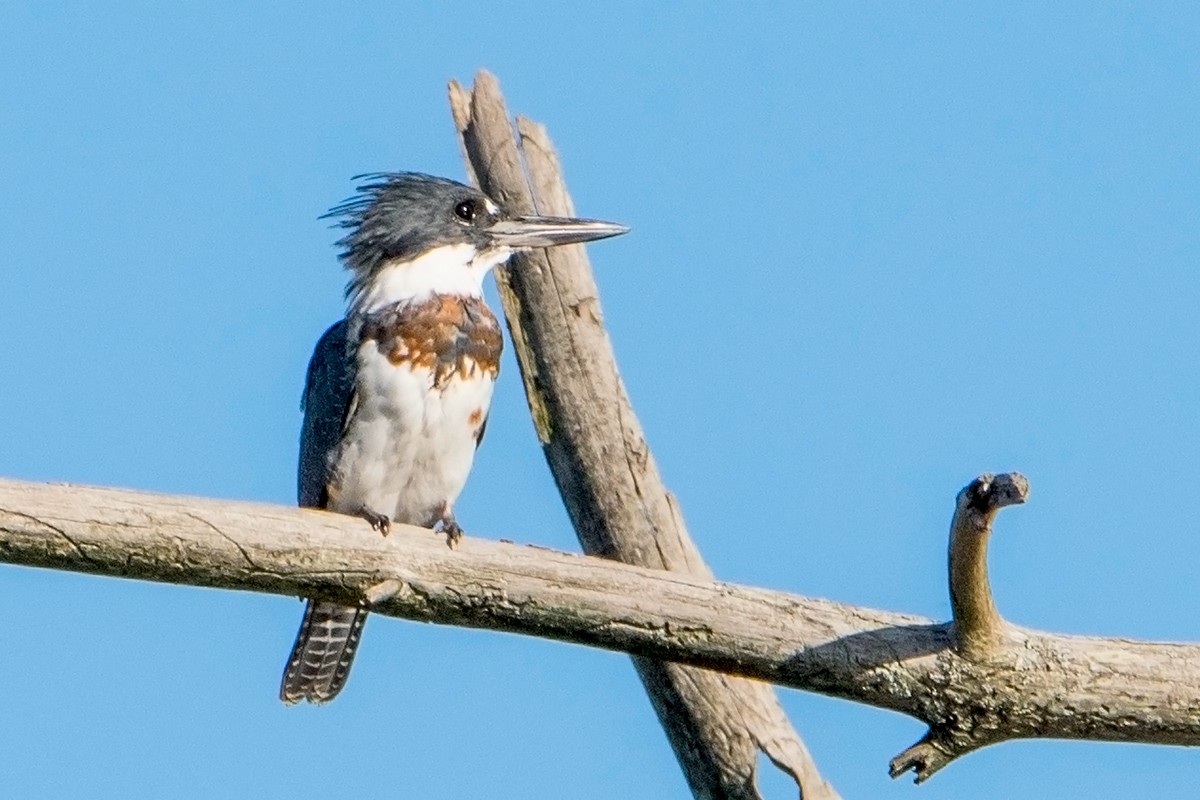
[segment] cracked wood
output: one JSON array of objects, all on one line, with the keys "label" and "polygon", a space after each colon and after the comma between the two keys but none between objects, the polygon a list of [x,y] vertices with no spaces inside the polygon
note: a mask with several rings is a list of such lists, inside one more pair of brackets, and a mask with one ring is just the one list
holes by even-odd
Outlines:
[{"label": "cracked wood", "polygon": [[[584,551],[634,564],[712,577],[689,534],[679,508],[664,484],[622,382],[603,319],[598,290],[583,246],[517,253],[510,269],[497,268],[496,278],[534,421],[546,457]],[[805,800],[835,800],[839,795],[823,777],[769,686],[666,662],[635,658],[634,663],[695,797],[707,800],[761,800],[756,784],[760,752],[795,781]],[[574,216],[574,209],[546,128],[521,117],[517,120],[518,142],[495,76],[480,71],[470,93],[451,83],[451,106],[472,177],[489,194],[516,212]]]},{"label": "cracked wood", "polygon": [[399,525],[387,540],[365,529],[360,521],[314,510],[146,494],[120,490],[0,481],[0,562],[138,579],[357,602],[371,596],[376,613],[417,620],[515,632],[727,671],[910,714],[938,730],[971,730],[974,747],[1016,738],[1066,738],[1185,745],[1200,745],[1200,646],[1056,635],[1010,626],[1005,654],[979,665],[956,653],[951,626],[918,617],[722,583],[695,576],[620,564],[608,560],[472,538],[454,552],[428,530]]}]

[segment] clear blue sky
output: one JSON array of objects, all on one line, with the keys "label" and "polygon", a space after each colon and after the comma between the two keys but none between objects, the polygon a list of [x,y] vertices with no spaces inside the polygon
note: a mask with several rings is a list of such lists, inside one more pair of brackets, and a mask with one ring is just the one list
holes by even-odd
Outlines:
[{"label": "clear blue sky", "polygon": [[[679,6],[483,4],[53,3],[7,2],[0,34],[0,236],[3,243],[0,475],[292,504],[300,391],[311,344],[340,313],[343,277],[321,212],[351,193],[353,173],[406,168],[463,178],[444,85],[486,66],[500,77],[512,108],[549,124],[581,213],[627,222],[633,233],[591,248],[624,377],[662,468],[708,561],[723,579],[946,619],[945,535],[955,492],[980,471],[1022,470],[1033,482],[1031,503],[1002,515],[991,567],[1000,610],[1016,623],[1055,631],[1174,640],[1197,639],[1199,539],[1190,499],[1200,480],[1200,383],[1197,374],[1200,226],[1200,13],[1189,2],[1103,10],[1095,4],[879,4]],[[303,797],[686,798],[686,786],[626,657],[519,637],[373,619],[347,692],[328,708],[283,708],[274,694],[303,606],[293,599],[156,585],[4,567],[0,579],[7,651],[0,659],[0,786],[19,798]],[[886,761],[924,732],[907,717],[787,690],[782,700],[827,775],[848,798],[1192,797],[1200,751],[1049,741],[1006,744],[966,757],[920,788],[886,778]],[[538,448],[511,358],[459,516],[469,534],[578,549]]]}]

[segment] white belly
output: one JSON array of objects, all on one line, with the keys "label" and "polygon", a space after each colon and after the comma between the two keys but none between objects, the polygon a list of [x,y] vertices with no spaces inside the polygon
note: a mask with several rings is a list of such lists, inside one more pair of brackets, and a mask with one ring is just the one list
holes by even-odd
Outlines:
[{"label": "white belly", "polygon": [[431,370],[393,365],[372,341],[358,351],[356,407],[333,461],[330,509],[354,515],[364,509],[388,515],[393,521],[431,527],[440,517],[444,509],[452,506],[463,488],[472,465],[480,427],[488,412],[495,380],[483,370],[476,370],[468,377],[454,377],[442,387],[434,388]]}]

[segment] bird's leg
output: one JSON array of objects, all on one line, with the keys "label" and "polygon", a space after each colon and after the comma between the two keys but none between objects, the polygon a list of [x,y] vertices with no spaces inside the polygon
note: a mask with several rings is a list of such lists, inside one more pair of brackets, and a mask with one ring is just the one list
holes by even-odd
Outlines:
[{"label": "bird's leg", "polygon": [[375,530],[386,537],[390,531],[390,525],[391,521],[388,515],[379,513],[369,508],[364,505],[359,511],[357,515],[365,519],[371,526]]},{"label": "bird's leg", "polygon": [[440,523],[440,531],[446,536],[447,544],[451,549],[455,548],[464,535],[463,529],[459,526],[454,517],[451,505],[448,503],[443,504],[441,513],[437,521]]}]

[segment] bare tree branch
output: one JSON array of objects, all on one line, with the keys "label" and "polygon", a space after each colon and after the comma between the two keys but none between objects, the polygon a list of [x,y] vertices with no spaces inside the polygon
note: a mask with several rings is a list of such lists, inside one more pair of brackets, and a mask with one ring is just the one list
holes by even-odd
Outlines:
[{"label": "bare tree branch", "polygon": [[[665,488],[619,374],[610,340],[604,326],[597,287],[583,247],[568,247],[517,255],[512,268],[497,270],[497,281],[538,435],[584,551],[638,565],[712,577],[685,527],[675,500]],[[795,780],[806,800],[836,799],[769,686],[692,668],[638,658],[633,660],[695,796],[715,800],[757,800],[756,774],[760,750]],[[496,78],[481,71],[471,93],[452,83],[451,104],[473,177],[485,191],[518,213],[574,214],[552,143],[543,127],[526,119],[518,120],[519,146]]]},{"label": "bare tree branch", "polygon": [[1013,473],[996,476],[985,474],[972,482],[959,493],[951,526],[949,550],[949,582],[955,634],[955,645],[960,654],[971,661],[987,661],[1002,653],[1006,625],[997,611],[990,587],[987,571],[987,545],[997,513],[1003,507],[1026,502],[1029,490],[1028,481],[1020,474]]},{"label": "bare tree branch", "polygon": [[[157,581],[364,603],[377,613],[416,620],[508,631],[631,653],[697,798],[757,798],[754,770],[759,749],[795,778],[805,797],[836,797],[782,713],[767,681],[899,711],[927,722],[929,733],[890,762],[893,776],[913,770],[919,783],[956,758],[984,746],[1016,738],[1062,738],[1183,745],[1200,745],[1200,646],[1053,635],[1010,625],[997,611],[987,577],[986,547],[999,508],[1025,501],[1029,484],[1019,475],[982,476],[959,493],[949,543],[949,579],[954,619],[949,623],[715,582],[691,541],[673,498],[664,488],[614,363],[593,280],[581,249],[534,254],[499,278],[538,434],[584,547],[598,559],[470,538],[453,552],[427,530],[398,525],[389,540],[371,534],[355,519],[309,510],[0,480],[0,562]],[[473,169],[486,189],[519,211],[573,212],[544,129],[523,119],[518,123],[524,155],[517,149],[495,80],[484,74],[472,95],[452,85],[452,105]]]},{"label": "bare tree branch", "polygon": [[716,669],[903,712],[929,723],[928,748],[915,747],[907,765],[922,779],[956,755],[1014,738],[1065,738],[1181,745],[1200,745],[1200,646],[1054,635],[1008,626],[999,649],[984,664],[964,658],[955,648],[954,626],[911,616],[715,582],[705,578],[469,537],[453,552],[428,530],[398,525],[389,539],[374,535],[356,520],[319,511],[92,488],[0,481],[0,562],[183,584],[368,603],[376,613],[417,620],[522,633]]},{"label": "bare tree branch", "polygon": [[[998,511],[1004,507],[1025,502],[1029,492],[1029,482],[1019,473],[997,475],[985,474],[970,483],[958,494],[950,532],[948,567],[950,595],[953,615],[952,638],[954,648],[965,660],[979,664],[1002,663],[1012,654],[1010,648],[1019,647],[1020,635],[1010,629],[997,610],[991,590],[987,569],[987,546]],[[948,727],[930,728],[926,736],[892,760],[889,772],[894,778],[911,769],[920,783],[959,756],[989,742],[979,736],[979,728]]]}]

